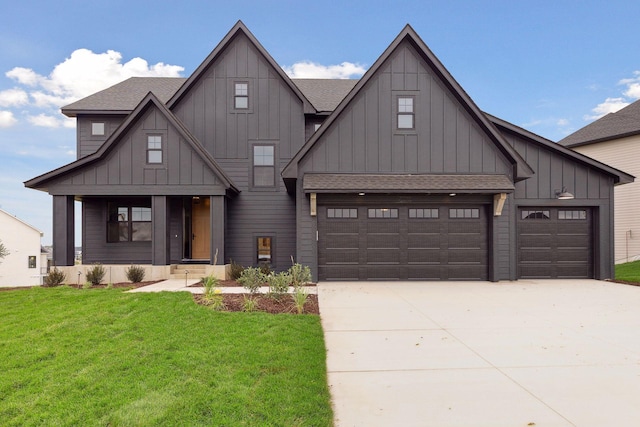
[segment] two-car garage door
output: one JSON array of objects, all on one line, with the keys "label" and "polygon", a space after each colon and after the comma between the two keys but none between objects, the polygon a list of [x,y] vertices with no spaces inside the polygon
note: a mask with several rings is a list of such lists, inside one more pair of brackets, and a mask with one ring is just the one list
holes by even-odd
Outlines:
[{"label": "two-car garage door", "polygon": [[359,206],[320,206],[318,210],[318,254],[319,280],[488,280],[488,224],[485,206],[430,206],[392,205]]}]

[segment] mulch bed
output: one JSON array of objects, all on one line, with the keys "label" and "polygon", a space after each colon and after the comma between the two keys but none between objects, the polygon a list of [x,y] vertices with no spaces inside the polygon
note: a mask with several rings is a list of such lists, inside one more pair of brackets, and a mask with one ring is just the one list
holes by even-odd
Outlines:
[{"label": "mulch bed", "polygon": [[[251,298],[257,301],[256,311],[274,314],[288,313],[297,315],[297,311],[292,299],[291,295],[286,295],[278,300],[267,295],[261,294],[222,294],[225,307],[223,311],[232,312],[240,312],[244,311],[244,297]],[[313,294],[309,294],[304,307],[303,314],[319,314],[319,308],[317,295]],[[202,305],[207,305],[203,300],[203,296],[195,294],[193,296],[195,302]]]}]

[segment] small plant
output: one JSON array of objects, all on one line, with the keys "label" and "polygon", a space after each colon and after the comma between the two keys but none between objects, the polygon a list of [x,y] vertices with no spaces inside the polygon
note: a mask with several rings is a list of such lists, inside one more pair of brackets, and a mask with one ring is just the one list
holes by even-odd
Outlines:
[{"label": "small plant", "polygon": [[291,278],[291,284],[294,288],[298,288],[310,282],[311,282],[311,271],[308,266],[304,266],[298,263],[294,263],[289,269],[288,273]]},{"label": "small plant", "polygon": [[55,267],[44,277],[44,287],[54,287],[59,286],[65,282],[66,278],[65,273]]},{"label": "small plant", "polygon": [[134,265],[132,265],[126,269],[125,273],[128,280],[133,283],[138,283],[143,281],[145,276],[145,271],[143,267]]},{"label": "small plant", "polygon": [[289,291],[289,285],[291,281],[290,275],[285,272],[280,273],[274,274],[267,276],[267,280],[269,287],[269,296],[273,297],[274,299],[278,300]]},{"label": "small plant", "polygon": [[87,281],[94,285],[99,285],[103,280],[106,274],[106,269],[100,264],[95,264],[87,271],[86,276]]},{"label": "small plant", "polygon": [[208,305],[213,309],[217,311],[222,311],[226,309],[226,306],[224,302],[224,297],[222,293],[222,290],[216,287],[213,291],[213,295],[210,297]]},{"label": "small plant", "polygon": [[203,284],[204,288],[204,293],[205,297],[210,297],[214,295],[219,282],[218,278],[217,278],[213,276],[207,276],[202,279]]},{"label": "small plant", "polygon": [[259,292],[260,287],[264,284],[265,280],[265,275],[261,271],[261,269],[252,267],[246,267],[238,280],[239,283],[252,294]]},{"label": "small plant", "polygon": [[260,264],[260,271],[266,276],[270,275],[272,272],[271,266],[269,262],[264,262]]},{"label": "small plant", "polygon": [[244,272],[244,267],[241,265],[232,260],[230,260],[230,269],[229,274],[231,279],[236,281],[241,277],[243,270]]},{"label": "small plant", "polygon": [[308,295],[306,291],[303,287],[300,286],[295,288],[292,295],[295,306],[298,314],[302,314],[304,310],[304,306],[307,300]]},{"label": "small plant", "polygon": [[92,282],[88,281],[87,281],[83,284],[82,288],[85,289],[90,289],[92,286]]},{"label": "small plant", "polygon": [[258,302],[258,301],[250,296],[243,296],[243,311],[246,312],[253,312],[257,310]]}]

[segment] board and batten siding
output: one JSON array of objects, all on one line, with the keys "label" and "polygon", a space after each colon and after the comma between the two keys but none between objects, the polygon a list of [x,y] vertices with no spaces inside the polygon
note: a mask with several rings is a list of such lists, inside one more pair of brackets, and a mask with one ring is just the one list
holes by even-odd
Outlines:
[{"label": "board and batten siding", "polygon": [[[592,208],[594,215],[594,278],[599,279],[614,278],[613,263],[613,206],[614,183],[613,177],[589,167],[575,159],[551,150],[543,145],[524,138],[505,130],[503,133],[508,141],[533,169],[536,173],[531,178],[515,183],[514,214],[517,214],[519,207],[583,207]],[[555,193],[564,187],[576,197],[571,200],[558,200]],[[513,233],[513,244],[516,245],[517,233]]]},{"label": "board and batten siding", "polygon": [[[638,200],[640,200],[640,181],[614,187],[614,219],[615,227],[614,231],[615,263],[623,263],[640,259],[640,215],[638,215]],[[640,135],[587,145],[575,147],[574,150],[637,177],[640,176]]]},{"label": "board and batten siding", "polygon": [[[512,176],[511,165],[465,109],[454,97],[408,42],[404,42],[390,57],[360,91],[300,163],[304,172],[433,173],[498,173]],[[398,130],[396,123],[396,100],[399,95],[414,96],[415,112],[415,130]]]},{"label": "board and batten siding", "polygon": [[[88,116],[82,115],[77,117],[77,158],[79,159],[88,155],[92,154],[97,151],[100,147],[125,119],[125,115],[117,116]],[[92,135],[92,123],[97,123],[99,122],[104,123],[105,130],[104,135]]]},{"label": "board and batten siding", "polygon": [[[272,263],[276,270],[285,270],[291,265],[291,257],[296,255],[295,199],[286,190],[279,173],[305,141],[305,119],[302,102],[244,34],[238,34],[203,73],[187,94],[172,108],[173,112],[212,155],[239,190],[239,194],[229,199],[227,205],[225,262],[233,261],[246,266],[257,265],[256,240],[258,236],[274,236],[274,258]],[[277,159],[276,177],[277,185],[274,190],[253,189],[251,184],[252,170],[252,150],[253,144],[275,144]],[[233,109],[234,82],[249,82],[249,107],[246,111]]]},{"label": "board and batten siding", "polygon": [[[146,112],[141,120],[125,133],[105,157],[95,164],[83,168],[76,173],[51,185],[50,190],[52,194],[73,191],[78,194],[101,195],[132,195],[191,194],[195,195],[216,193],[224,194],[223,185],[211,169],[157,109],[153,107]],[[163,164],[147,164],[146,158],[147,138],[148,134],[158,134],[163,136]]]}]

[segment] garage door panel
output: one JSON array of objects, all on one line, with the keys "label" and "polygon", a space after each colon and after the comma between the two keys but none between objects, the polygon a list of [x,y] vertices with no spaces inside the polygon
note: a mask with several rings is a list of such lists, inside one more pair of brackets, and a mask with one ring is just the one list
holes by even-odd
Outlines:
[{"label": "garage door panel", "polygon": [[366,264],[399,264],[401,256],[401,251],[398,249],[369,249],[366,253]]},{"label": "garage door panel", "polygon": [[[419,279],[424,280],[488,280],[488,221],[484,207],[455,207],[453,216],[449,207],[382,204],[378,206],[362,206],[358,208],[357,218],[335,220],[326,217],[327,206],[319,206],[318,215],[319,240],[318,244],[319,280],[330,280],[351,278],[362,280],[392,280],[396,279],[405,280]],[[351,268],[356,256],[352,245],[358,243],[358,274]],[[332,206],[333,211],[350,211],[351,206]],[[349,252],[344,256],[342,249]]]},{"label": "garage door panel", "polygon": [[[528,208],[520,213],[518,217],[518,277],[523,278],[590,278],[594,277],[593,266],[593,244],[592,213],[590,209],[583,208],[562,209],[561,208]],[[526,216],[527,212],[544,211],[548,214],[544,218],[540,216]]]},{"label": "garage door panel", "polygon": [[407,252],[407,262],[410,264],[435,264],[440,265],[442,262],[442,254],[440,248],[428,249],[413,249],[409,248]]}]

